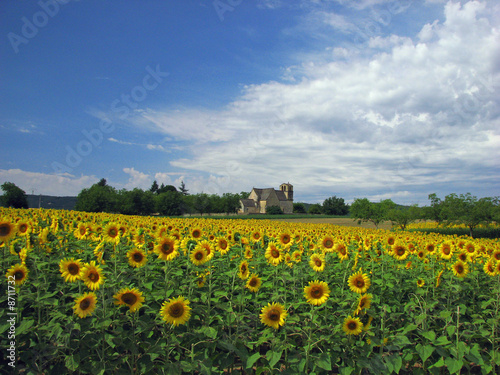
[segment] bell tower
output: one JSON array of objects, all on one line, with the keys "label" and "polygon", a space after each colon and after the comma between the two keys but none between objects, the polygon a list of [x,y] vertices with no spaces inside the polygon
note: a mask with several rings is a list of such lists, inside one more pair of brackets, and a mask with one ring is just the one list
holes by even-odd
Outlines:
[{"label": "bell tower", "polygon": [[284,192],[285,195],[288,200],[293,201],[293,185],[292,185],[289,183],[284,183],[280,185],[280,190]]}]

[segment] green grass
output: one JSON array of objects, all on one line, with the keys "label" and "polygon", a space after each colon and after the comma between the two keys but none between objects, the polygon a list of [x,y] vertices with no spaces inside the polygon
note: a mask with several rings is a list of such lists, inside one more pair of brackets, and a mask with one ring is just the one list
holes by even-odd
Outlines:
[{"label": "green grass", "polygon": [[[415,231],[427,233],[436,233],[444,235],[469,236],[471,231],[467,228],[424,228],[422,229],[411,229],[407,231],[415,232]],[[500,238],[500,228],[477,228],[473,230],[473,238],[489,238],[493,239],[496,238]]]}]

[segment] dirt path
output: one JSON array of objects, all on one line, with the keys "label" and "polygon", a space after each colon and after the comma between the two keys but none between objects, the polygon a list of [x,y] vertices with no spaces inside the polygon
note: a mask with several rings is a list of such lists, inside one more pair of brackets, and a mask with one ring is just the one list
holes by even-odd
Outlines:
[{"label": "dirt path", "polygon": [[[363,222],[360,224],[357,223],[357,221],[349,218],[291,218],[289,219],[271,219],[273,220],[289,222],[312,223],[328,223],[336,225],[356,227],[371,228],[376,228],[374,224],[370,222]],[[378,227],[380,229],[391,229],[392,227],[390,222],[381,222]]]}]

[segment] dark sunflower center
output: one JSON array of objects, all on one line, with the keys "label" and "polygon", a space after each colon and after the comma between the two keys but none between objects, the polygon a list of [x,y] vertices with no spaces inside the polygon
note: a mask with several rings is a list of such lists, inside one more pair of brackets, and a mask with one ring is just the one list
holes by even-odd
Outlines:
[{"label": "dark sunflower center", "polygon": [[241,268],[241,273],[245,273],[247,269],[245,265],[242,265]]},{"label": "dark sunflower center", "polygon": [[341,255],[345,255],[346,254],[346,250],[345,247],[341,247],[339,251]]},{"label": "dark sunflower center", "polygon": [[219,242],[219,247],[222,249],[226,249],[228,245],[226,241],[224,240],[223,240]]},{"label": "dark sunflower center", "polygon": [[192,232],[192,236],[195,238],[199,238],[201,236],[201,232],[199,230],[195,230]]},{"label": "dark sunflower center", "polygon": [[269,320],[274,321],[279,321],[280,317],[280,315],[279,311],[274,310],[270,310],[272,311],[269,311],[268,316],[267,316]]},{"label": "dark sunflower center", "polygon": [[77,275],[80,271],[80,269],[78,265],[74,263],[70,263],[67,268],[68,272],[72,275]]},{"label": "dark sunflower center", "polygon": [[459,259],[463,261],[465,261],[467,259],[467,255],[463,253],[459,255]]},{"label": "dark sunflower center", "polygon": [[315,259],[315,263],[316,267],[321,267],[322,265],[322,261],[319,259]]},{"label": "dark sunflower center", "polygon": [[137,302],[138,298],[137,297],[134,293],[128,292],[122,295],[121,299],[125,304],[129,305],[133,305]]},{"label": "dark sunflower center", "polygon": [[26,224],[21,224],[23,225],[20,225],[19,229],[21,233],[25,233],[27,231],[28,227]]},{"label": "dark sunflower center", "polygon": [[184,313],[184,306],[180,303],[175,303],[171,305],[169,309],[169,315],[174,318],[178,318],[182,316]]},{"label": "dark sunflower center", "polygon": [[352,321],[347,324],[347,328],[351,331],[352,331],[356,330],[357,326],[356,322]]},{"label": "dark sunflower center", "polygon": [[320,287],[317,286],[312,288],[310,293],[313,298],[317,299],[322,297],[323,295],[323,289]]},{"label": "dark sunflower center", "polygon": [[88,276],[88,279],[93,282],[94,282],[94,283],[99,281],[99,274],[96,272],[90,272]]},{"label": "dark sunflower center", "polygon": [[203,259],[204,255],[201,251],[199,251],[195,253],[194,258],[199,261]]},{"label": "dark sunflower center", "polygon": [[118,232],[115,228],[111,228],[108,232],[108,235],[111,237],[116,237],[118,233]]},{"label": "dark sunflower center", "polygon": [[333,245],[333,241],[329,239],[328,239],[324,242],[324,246],[327,248],[331,248]]},{"label": "dark sunflower center", "polygon": [[388,243],[389,245],[393,245],[395,241],[393,238],[389,238]]},{"label": "dark sunflower center", "polygon": [[15,280],[21,280],[25,277],[25,273],[21,270],[17,270],[14,274]]},{"label": "dark sunflower center", "polygon": [[366,305],[366,302],[363,298],[359,303],[359,307],[362,308]]},{"label": "dark sunflower center", "polygon": [[11,230],[11,226],[9,224],[5,223],[0,225],[0,236],[6,236],[10,234]]},{"label": "dark sunflower center", "polygon": [[463,266],[459,264],[459,265],[456,266],[456,270],[458,274],[462,274],[464,272],[464,268]]},{"label": "dark sunflower center", "polygon": [[171,243],[167,242],[163,244],[162,243],[161,249],[162,253],[166,255],[172,253],[174,248]]},{"label": "dark sunflower center", "polygon": [[271,252],[271,256],[274,258],[279,258],[280,256],[280,252],[276,249],[272,249]]},{"label": "dark sunflower center", "polygon": [[494,254],[494,258],[498,261],[500,261],[500,252],[498,252]]},{"label": "dark sunflower center", "polygon": [[79,230],[80,234],[83,235],[86,233],[86,229],[85,227],[81,227]]},{"label": "dark sunflower center", "polygon": [[250,280],[249,285],[253,287],[256,287],[258,283],[258,280],[254,278]]},{"label": "dark sunflower center", "polygon": [[473,253],[475,249],[473,248],[475,247],[470,246],[466,248],[468,249],[466,250],[470,253]]},{"label": "dark sunflower center", "polygon": [[90,307],[91,303],[89,298],[84,298],[80,303],[80,309],[84,311],[88,309]]},{"label": "dark sunflower center", "polygon": [[355,281],[355,285],[359,288],[360,288],[364,287],[365,283],[363,279],[359,278]]},{"label": "dark sunflower center", "polygon": [[494,268],[492,264],[488,264],[487,267],[488,271],[491,273],[495,272],[494,271]]},{"label": "dark sunflower center", "polygon": [[427,249],[429,252],[433,252],[434,250],[434,246],[433,245],[429,245],[427,248]]},{"label": "dark sunflower center", "polygon": [[139,263],[140,262],[143,260],[143,255],[141,253],[137,252],[135,253],[134,253],[132,257],[134,261]]},{"label": "dark sunflower center", "polygon": [[443,254],[448,255],[449,255],[451,251],[450,247],[446,246],[444,246],[442,250]]},{"label": "dark sunflower center", "polygon": [[282,238],[282,242],[286,244],[289,243],[291,238],[289,237],[291,236],[285,235]]},{"label": "dark sunflower center", "polygon": [[404,255],[405,251],[406,250],[402,247],[398,247],[396,250],[397,255],[400,256]]}]

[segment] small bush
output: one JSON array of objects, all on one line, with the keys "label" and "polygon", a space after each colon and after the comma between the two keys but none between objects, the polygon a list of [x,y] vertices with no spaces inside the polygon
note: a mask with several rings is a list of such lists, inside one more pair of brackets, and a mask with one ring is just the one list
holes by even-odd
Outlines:
[{"label": "small bush", "polygon": [[266,214],[272,215],[283,214],[283,212],[281,208],[277,206],[270,206],[266,207]]}]

